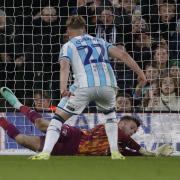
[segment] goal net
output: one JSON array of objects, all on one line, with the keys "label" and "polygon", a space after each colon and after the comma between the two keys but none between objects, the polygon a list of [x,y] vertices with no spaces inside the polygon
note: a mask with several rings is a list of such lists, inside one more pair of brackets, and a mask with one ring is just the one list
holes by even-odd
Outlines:
[{"label": "goal net", "polygon": [[[116,105],[117,115],[120,116],[125,113],[135,113],[144,123],[148,123],[150,118],[149,130],[146,129],[146,124],[142,124],[141,135],[144,139],[137,135],[135,137],[141,144],[149,142],[148,147],[154,148],[155,144],[164,143],[172,143],[176,150],[177,155],[179,150],[179,139],[180,127],[178,122],[179,118],[180,101],[179,97],[180,55],[180,28],[179,1],[175,0],[85,0],[64,1],[52,0],[6,1],[2,0],[0,4],[0,87],[6,86],[11,89],[22,103],[41,112],[45,116],[51,117],[51,113],[60,100],[59,77],[59,66],[58,59],[60,50],[63,44],[68,41],[66,30],[66,21],[68,17],[75,14],[82,15],[86,22],[87,26],[86,30],[90,35],[101,38],[115,45],[121,50],[126,51],[138,64],[144,71],[147,79],[147,83],[143,88],[136,74],[123,63],[117,62],[116,58],[110,60],[115,73],[119,87],[117,92]],[[40,135],[41,133],[21,114],[20,114],[0,96],[0,110],[8,120],[21,129],[23,133],[31,135]],[[81,116],[74,117],[74,121],[70,122],[74,125],[83,128],[90,128],[101,122],[101,118],[98,118],[97,109],[95,103],[90,103]],[[1,129],[0,138],[0,149],[4,152],[26,152],[23,147],[18,146],[13,140],[7,137],[5,132]],[[69,85],[73,83],[73,76],[69,76]],[[168,124],[169,129],[161,130]],[[174,124],[168,123],[172,121]]]}]

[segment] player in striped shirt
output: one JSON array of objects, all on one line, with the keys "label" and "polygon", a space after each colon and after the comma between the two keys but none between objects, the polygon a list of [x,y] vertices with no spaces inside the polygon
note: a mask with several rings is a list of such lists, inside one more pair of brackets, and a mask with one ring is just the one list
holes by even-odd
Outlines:
[{"label": "player in striped shirt", "polygon": [[[133,70],[137,73],[142,84],[146,83],[146,79],[144,74],[135,61],[125,52],[101,39],[93,37],[85,33],[85,29],[86,25],[84,19],[80,16],[70,16],[67,22],[67,33],[69,37],[69,41],[65,43],[60,52],[59,58],[60,66],[60,84],[61,96],[63,97],[57,107],[55,114],[51,121],[47,130],[45,142],[42,152],[31,158],[35,160],[49,159],[52,149],[58,140],[61,133],[61,127],[63,123],[73,115],[81,113],[89,102],[94,101],[101,111],[104,113],[106,120],[105,128],[109,143],[112,159],[126,159],[119,153],[117,144],[118,134],[118,129],[115,111],[115,101],[117,84],[115,76],[109,62],[109,57],[120,59]],[[71,66],[74,76],[74,83],[68,91],[68,82],[70,67]]]},{"label": "player in striped shirt", "polygon": [[[109,143],[112,159],[124,159],[124,156],[121,155],[118,150],[117,140],[118,136],[118,130],[115,111],[115,100],[117,84],[115,76],[109,62],[109,57],[120,59],[136,72],[139,77],[142,84],[143,84],[147,81],[143,72],[136,63],[126,52],[122,51],[101,39],[93,37],[85,33],[85,27],[86,25],[84,19],[80,16],[70,16],[67,22],[67,33],[69,37],[69,41],[65,43],[60,52],[59,60],[61,68],[60,69],[60,84],[61,96],[63,97],[58,105],[55,113],[47,130],[45,143],[42,152],[33,157],[32,159],[49,159],[52,150],[60,135],[62,124],[73,115],[81,113],[89,102],[94,101],[102,112],[103,112],[107,120],[106,121],[105,128]],[[68,82],[70,65],[74,75],[74,83],[68,91]]]}]

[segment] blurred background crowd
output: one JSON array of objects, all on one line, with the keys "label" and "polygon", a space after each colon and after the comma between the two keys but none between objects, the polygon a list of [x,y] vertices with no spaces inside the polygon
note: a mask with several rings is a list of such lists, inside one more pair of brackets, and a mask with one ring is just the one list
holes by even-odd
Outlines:
[{"label": "blurred background crowd", "polygon": [[[59,67],[58,58],[61,47],[68,39],[66,33],[66,21],[69,16],[76,14],[82,15],[87,23],[87,32],[93,36],[100,37],[126,51],[132,56],[144,71],[147,78],[147,84],[142,88],[138,82],[138,77],[127,67],[122,63],[117,63],[116,59],[111,59],[111,64],[115,72],[118,82],[118,87],[116,107],[118,111],[126,112],[151,111],[162,111],[171,112],[180,110],[180,13],[180,4],[178,0],[72,0],[65,1],[61,0],[32,0],[26,1],[20,0],[16,1],[12,0],[0,0],[0,86],[6,86],[12,89],[21,102],[32,107],[33,106],[38,110],[53,110],[60,100],[59,79]],[[10,109],[9,105],[0,96],[0,110],[2,111]],[[92,103],[84,110],[87,112],[96,111],[95,105]],[[71,76],[69,82],[73,83],[73,77]]]}]

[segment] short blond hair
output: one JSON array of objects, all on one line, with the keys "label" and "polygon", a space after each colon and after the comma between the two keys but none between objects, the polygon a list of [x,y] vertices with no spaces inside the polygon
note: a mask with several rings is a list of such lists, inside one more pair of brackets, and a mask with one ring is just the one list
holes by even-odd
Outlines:
[{"label": "short blond hair", "polygon": [[74,16],[70,16],[67,21],[66,23],[67,27],[69,27],[73,29],[84,29],[86,25],[86,23],[83,17],[78,15],[72,15]]}]

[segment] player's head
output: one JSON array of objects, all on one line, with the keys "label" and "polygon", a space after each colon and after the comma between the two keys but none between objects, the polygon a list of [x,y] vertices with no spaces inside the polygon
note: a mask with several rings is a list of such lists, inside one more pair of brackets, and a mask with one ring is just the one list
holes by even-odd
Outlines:
[{"label": "player's head", "polygon": [[169,58],[169,56],[168,52],[166,48],[161,46],[157,46],[157,48],[156,46],[153,53],[153,57],[154,59],[157,63],[158,64],[166,64]]},{"label": "player's head", "polygon": [[159,76],[159,72],[160,74],[158,67],[157,68],[157,63],[155,62],[150,62],[146,64],[145,67],[145,75],[147,79],[148,83],[149,83],[158,78]]},{"label": "player's head", "polygon": [[68,34],[70,38],[78,35],[82,35],[85,31],[86,23],[82,16],[76,15],[72,15],[74,16],[70,16],[67,21],[66,23],[67,27],[67,34]]},{"label": "player's head", "polygon": [[175,4],[176,4],[174,0],[164,0],[163,3],[162,2],[159,6],[159,15],[162,22],[166,24],[172,20],[176,15],[176,8]]},{"label": "player's head", "polygon": [[57,18],[57,12],[55,8],[51,6],[47,6],[43,8],[41,12],[41,17],[44,22],[48,23],[52,22],[51,23],[57,20],[58,16]]},{"label": "player's head", "polygon": [[130,116],[123,116],[119,122],[118,127],[119,125],[119,129],[121,129],[126,135],[131,136],[135,133],[137,132],[138,128],[139,127],[141,123],[140,122],[136,117]]},{"label": "player's head", "polygon": [[131,96],[127,93],[123,94],[125,93],[119,92],[116,97],[116,110],[122,112],[130,112],[132,109],[132,100]]},{"label": "player's head", "polygon": [[178,95],[178,89],[177,82],[177,78],[175,78],[169,75],[169,72],[166,73],[165,73],[161,76],[160,80],[160,84],[161,94],[162,92],[164,96],[168,96],[174,93],[177,95]]},{"label": "player's head", "polygon": [[113,11],[111,7],[106,7],[106,8],[102,10],[100,15],[99,19],[101,22],[102,23],[106,25],[111,25],[115,22],[114,21]]},{"label": "player's head", "polygon": [[149,27],[146,22],[145,19],[141,18],[140,16],[134,15],[132,17],[132,32],[136,34],[136,35],[140,33],[145,33],[149,31]]},{"label": "player's head", "polygon": [[34,93],[34,105],[36,110],[45,110],[49,108],[51,103],[51,100],[49,94],[45,91],[40,90],[36,90]]},{"label": "player's head", "polygon": [[132,14],[133,10],[134,9],[135,9],[136,4],[135,0],[119,0],[119,5],[125,9],[128,14]]},{"label": "player's head", "polygon": [[176,77],[176,78],[180,77],[180,61],[176,60],[171,60],[170,63],[170,74],[172,77]]}]

